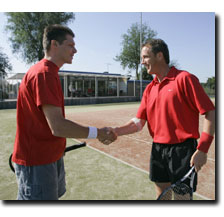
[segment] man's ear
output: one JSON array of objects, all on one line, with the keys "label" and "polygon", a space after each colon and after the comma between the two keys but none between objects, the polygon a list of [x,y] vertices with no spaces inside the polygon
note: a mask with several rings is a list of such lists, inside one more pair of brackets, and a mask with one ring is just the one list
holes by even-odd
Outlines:
[{"label": "man's ear", "polygon": [[164,57],[162,52],[158,52],[157,54],[157,58],[161,61]]},{"label": "man's ear", "polygon": [[58,41],[54,40],[51,40],[51,47],[55,47],[55,49],[58,45]]}]

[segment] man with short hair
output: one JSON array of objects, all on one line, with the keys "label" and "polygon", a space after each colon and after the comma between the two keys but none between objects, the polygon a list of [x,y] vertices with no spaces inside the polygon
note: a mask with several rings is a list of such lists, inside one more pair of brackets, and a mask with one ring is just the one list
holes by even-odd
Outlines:
[{"label": "man with short hair", "polygon": [[67,27],[59,25],[52,25],[45,28],[43,38],[43,46],[45,54],[44,58],[29,69],[25,75],[20,85],[17,103],[17,128],[12,161],[15,163],[15,171],[18,182],[18,195],[17,199],[22,200],[56,200],[65,193],[65,175],[63,157],[66,144],[66,138],[97,138],[106,144],[108,144],[117,138],[108,128],[97,129],[96,127],[87,127],[71,121],[65,118],[64,103],[63,94],[58,74],[59,68],[66,63],[71,64],[74,56],[77,52],[74,40],[74,33]]},{"label": "man with short hair", "polygon": [[[150,178],[155,184],[157,197],[161,194],[164,189],[174,183],[185,175],[191,166],[195,166],[197,173],[207,161],[207,153],[213,139],[215,124],[215,107],[204,91],[197,78],[193,75],[183,70],[179,70],[174,67],[169,68],[169,52],[168,47],[164,41],[160,39],[152,39],[143,45],[141,50],[142,62],[145,66],[148,73],[156,75],[152,82],[145,89],[136,117],[131,120],[126,124],[120,127],[113,128],[118,136],[134,133],[141,130],[147,122],[149,132],[153,139],[152,149],[150,163]],[[199,114],[204,115],[203,132],[199,136]],[[196,191],[196,180],[193,187]],[[197,140],[200,136],[199,144],[197,146]]]}]

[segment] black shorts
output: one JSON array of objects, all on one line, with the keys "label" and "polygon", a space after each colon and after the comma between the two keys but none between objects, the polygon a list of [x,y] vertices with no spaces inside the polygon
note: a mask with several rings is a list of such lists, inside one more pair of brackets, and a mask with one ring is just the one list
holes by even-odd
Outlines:
[{"label": "black shorts", "polygon": [[[187,140],[181,143],[175,144],[167,144],[153,143],[152,148],[150,162],[150,178],[153,182],[162,183],[167,183],[169,182],[174,183],[180,179],[189,171],[190,167],[190,161],[193,154],[196,150],[197,146],[197,140],[195,139],[187,139]],[[197,174],[195,175],[194,190],[196,190],[197,180]],[[187,179],[185,184],[189,184],[189,179]]]}]

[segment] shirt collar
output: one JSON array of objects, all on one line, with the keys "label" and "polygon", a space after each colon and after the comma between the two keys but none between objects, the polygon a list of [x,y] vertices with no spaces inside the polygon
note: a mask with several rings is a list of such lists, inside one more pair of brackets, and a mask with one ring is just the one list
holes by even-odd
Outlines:
[{"label": "shirt collar", "polygon": [[[177,73],[177,69],[173,66],[172,66],[169,71],[166,77],[165,76],[163,80],[162,81],[162,82],[166,80],[171,80],[169,81],[174,80],[175,80]],[[157,76],[153,79],[152,83],[153,81],[153,85],[159,84],[160,83],[157,78]]]}]

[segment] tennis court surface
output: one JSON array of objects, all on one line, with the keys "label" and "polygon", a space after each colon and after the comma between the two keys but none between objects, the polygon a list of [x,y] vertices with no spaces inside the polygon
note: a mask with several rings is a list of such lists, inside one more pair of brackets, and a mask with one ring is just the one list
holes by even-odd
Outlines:
[{"label": "tennis court surface", "polygon": [[[66,153],[65,158],[65,163],[67,187],[67,193],[60,199],[65,200],[155,200],[155,193],[153,183],[148,180],[149,162],[152,140],[148,133],[146,125],[143,130],[135,134],[119,137],[118,140],[108,146],[102,144],[96,140],[79,140],[67,139],[67,146],[84,141],[87,141],[87,147],[82,148]],[[103,127],[108,126],[114,127],[122,125],[135,116],[140,103],[120,103],[118,104],[105,104],[81,106],[70,106],[66,107],[66,117],[72,120],[87,126]],[[11,171],[8,165],[8,159],[11,152],[12,152],[16,128],[16,110],[0,110],[0,144],[1,148],[0,159],[0,167],[1,171],[0,178],[0,200],[15,200],[17,193],[17,186],[15,176]],[[199,183],[197,192],[194,197],[195,200],[215,200],[215,139],[208,154],[208,160],[206,166],[199,172]],[[200,118],[200,129],[202,126],[202,121]]]}]

